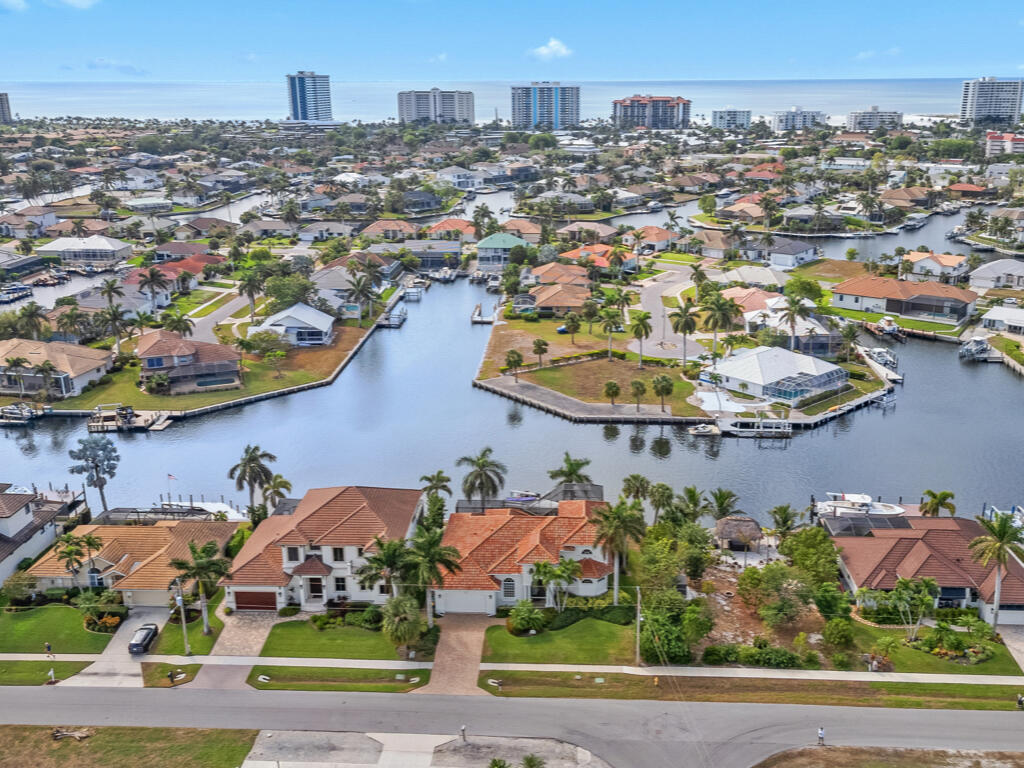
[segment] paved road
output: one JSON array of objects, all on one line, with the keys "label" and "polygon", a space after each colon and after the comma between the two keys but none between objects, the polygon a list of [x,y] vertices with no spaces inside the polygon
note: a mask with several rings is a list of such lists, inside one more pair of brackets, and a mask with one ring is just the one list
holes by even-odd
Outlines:
[{"label": "paved road", "polygon": [[248,305],[248,299],[242,295],[227,302],[213,312],[203,317],[193,318],[195,325],[192,336],[195,340],[215,343],[219,341],[213,331],[214,326],[229,319],[234,312]]},{"label": "paved road", "polygon": [[585,747],[618,768],[746,768],[776,752],[814,742],[817,726],[825,725],[829,742],[836,745],[962,749],[1020,750],[1024,742],[1019,732],[1024,716],[1018,712],[908,710],[724,703],[534,699],[319,692],[132,689],[29,687],[0,687],[0,724],[54,724],[245,728],[372,732],[455,734],[463,723],[471,734],[555,738]]}]

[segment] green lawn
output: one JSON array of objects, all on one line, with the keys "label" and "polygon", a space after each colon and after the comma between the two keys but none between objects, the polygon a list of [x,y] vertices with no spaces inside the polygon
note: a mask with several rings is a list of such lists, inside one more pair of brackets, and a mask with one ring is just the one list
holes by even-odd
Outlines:
[{"label": "green lawn", "polygon": [[[748,678],[658,677],[617,674],[595,675],[564,672],[503,671],[482,673],[478,685],[493,695],[504,697],[636,699],[819,705],[860,706],[899,708],[995,710],[1015,710],[1018,688],[1011,686],[960,684],[916,684],[826,680],[826,681]],[[498,676],[502,681],[502,692],[488,684],[486,680]]]},{"label": "green lawn", "polygon": [[213,288],[230,289],[234,288],[236,286],[232,283],[219,281],[209,281],[200,283],[201,286]]},{"label": "green lawn", "polygon": [[[240,308],[230,315],[231,319],[240,319],[244,317],[249,317],[250,313],[250,307],[248,303],[245,306]],[[256,315],[259,316],[263,307],[267,303],[268,299],[264,297],[257,299],[255,303],[256,309]]]},{"label": "green lawn", "polygon": [[190,317],[197,318],[207,316],[238,296],[232,292],[222,293],[220,297],[206,305],[192,312]]},{"label": "green lawn", "polygon": [[220,294],[216,291],[203,290],[194,290],[187,294],[183,293],[177,295],[172,304],[172,308],[177,309],[186,314],[194,310],[203,304],[215,298]]},{"label": "green lawn", "polygon": [[677,252],[661,252],[654,257],[656,261],[660,261],[681,264],[693,264],[698,262],[703,258],[696,254]]},{"label": "green lawn", "polygon": [[678,298],[674,296],[670,296],[662,295],[661,300],[663,306],[670,308],[677,308],[680,306]]},{"label": "green lawn", "polygon": [[385,659],[394,660],[399,658],[395,647],[381,633],[352,626],[329,628],[322,631],[318,630],[307,620],[295,620],[274,625],[259,655],[267,657],[338,658],[369,659]]},{"label": "green lawn", "polygon": [[178,674],[185,674],[184,678],[175,681],[174,686],[180,686],[192,681],[201,668],[202,664],[189,664],[181,665],[162,663],[142,662],[142,671],[144,687],[159,688],[168,688],[172,687],[168,672],[174,672],[176,679]]},{"label": "green lawn", "polygon": [[50,642],[55,654],[70,653],[101,653],[109,642],[111,635],[91,632],[84,629],[82,614],[73,607],[58,605],[50,605],[14,613],[0,612],[0,653],[44,653],[44,643]]},{"label": "green lawn", "polygon": [[44,661],[0,661],[0,686],[19,686],[44,685],[49,679],[49,670],[53,669],[56,679],[61,680],[68,679],[90,665],[92,662],[55,662],[51,660]]},{"label": "green lawn", "polygon": [[1024,353],[1022,353],[1020,342],[1009,339],[1000,335],[989,337],[989,341],[992,346],[1018,363],[1024,365]]},{"label": "green lawn", "polygon": [[542,632],[534,636],[517,637],[509,633],[504,626],[492,626],[487,629],[483,658],[483,662],[498,663],[519,663],[632,664],[634,660],[634,645],[635,629],[591,618],[586,618],[562,630]]},{"label": "green lawn", "polygon": [[[919,650],[902,645],[891,655],[894,671],[903,673],[959,674],[978,675],[1021,675],[1020,668],[1004,645],[994,644],[995,656],[988,661],[975,665],[960,664],[938,658]],[[853,624],[855,646],[858,652],[867,653],[881,635],[891,635],[901,640],[907,635],[901,630],[886,630],[869,626],[856,621]],[[925,636],[929,630],[923,627],[921,635]]]},{"label": "green lawn", "polygon": [[7,766],[30,766],[34,768],[148,768],[179,768],[184,765],[200,768],[239,768],[251,748],[259,731],[253,730],[109,727],[89,728],[93,736],[80,742],[73,739],[54,741],[51,736],[52,726],[4,726],[0,731],[0,764]]},{"label": "green lawn", "polygon": [[[257,665],[253,667],[247,680],[250,686],[262,690],[345,691],[404,693],[426,685],[430,678],[430,670],[424,669],[398,670],[386,670],[316,667],[274,666]],[[269,677],[271,682],[262,682],[257,679],[260,675]],[[397,679],[396,675],[404,675],[404,680]],[[416,683],[411,682],[412,678],[420,678]]]},{"label": "green lawn", "polygon": [[[210,653],[223,627],[223,621],[214,613],[223,598],[224,594],[221,588],[210,601],[208,608],[210,626],[212,631],[210,635],[202,635],[202,622],[201,617],[186,624],[191,653],[195,655],[206,655]],[[168,622],[164,627],[151,653],[161,655],[184,655],[184,642],[180,624],[173,624]]]},{"label": "green lawn", "polygon": [[[912,319],[897,316],[893,316],[900,327],[938,333],[945,335],[959,335],[958,327],[951,324]],[[821,310],[824,314],[837,315],[851,319],[876,323],[887,314],[860,311],[834,307],[826,307]]]}]

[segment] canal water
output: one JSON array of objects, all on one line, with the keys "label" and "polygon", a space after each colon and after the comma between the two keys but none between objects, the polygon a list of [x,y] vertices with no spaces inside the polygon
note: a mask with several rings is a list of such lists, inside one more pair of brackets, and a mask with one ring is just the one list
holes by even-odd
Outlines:
[{"label": "canal water", "polygon": [[[422,302],[408,304],[409,320],[402,329],[377,331],[334,385],[178,423],[164,432],[114,436],[123,460],[107,491],[113,504],[132,505],[153,502],[170,487],[173,493],[244,502],[226,474],[248,442],[278,455],[274,469],[291,480],[298,496],[311,487],[353,483],[403,487],[418,486],[420,476],[441,468],[460,481],[455,459],[489,446],[509,468],[507,490],[545,490],[550,484],[546,471],[559,465],[564,451],[593,460],[588,472],[614,496],[624,475],[638,472],[679,489],[691,483],[706,489],[724,485],[740,494],[740,508],[764,519],[765,511],[780,502],[806,506],[810,495],[830,491],[865,492],[916,501],[925,488],[954,490],[961,513],[976,515],[985,501],[1003,506],[1023,500],[1020,470],[1023,382],[1001,365],[962,366],[951,343],[914,341],[896,348],[908,378],[892,410],[864,409],[786,442],[698,438],[674,428],[576,425],[470,387],[491,329],[468,322],[473,305],[494,300],[478,286],[462,281],[430,288]],[[43,419],[33,428],[0,431],[0,480],[17,484],[81,482],[67,473],[67,452],[86,432],[84,420]]]}]

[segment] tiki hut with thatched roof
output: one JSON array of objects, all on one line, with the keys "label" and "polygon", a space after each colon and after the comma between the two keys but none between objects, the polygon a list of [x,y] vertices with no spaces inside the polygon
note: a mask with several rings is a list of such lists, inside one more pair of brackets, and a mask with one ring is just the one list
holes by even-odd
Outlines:
[{"label": "tiki hut with thatched roof", "polygon": [[715,528],[715,538],[719,547],[738,551],[749,551],[750,547],[762,539],[763,535],[761,528],[757,521],[746,515],[737,514],[728,516],[717,521]]}]

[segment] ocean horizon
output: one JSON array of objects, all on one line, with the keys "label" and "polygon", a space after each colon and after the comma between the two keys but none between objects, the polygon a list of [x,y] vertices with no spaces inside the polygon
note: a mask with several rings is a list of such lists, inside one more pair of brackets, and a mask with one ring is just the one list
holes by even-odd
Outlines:
[{"label": "ocean horizon", "polygon": [[[691,100],[693,118],[710,120],[711,110],[727,108],[750,109],[756,116],[795,106],[826,112],[830,117],[874,105],[884,109],[898,109],[909,115],[953,114],[958,111],[962,78],[904,78],[894,79],[748,80],[562,80],[581,87],[581,119],[610,117],[612,100],[638,93],[681,96]],[[284,75],[280,81],[221,82],[66,81],[0,82],[0,92],[8,92],[13,113],[23,118],[68,116],[176,119],[256,120],[285,118],[287,109]],[[373,122],[397,118],[397,91],[435,87],[474,91],[477,122],[487,122],[496,115],[507,120],[510,110],[509,85],[524,81],[345,81],[331,78],[332,105],[335,120]]]}]

